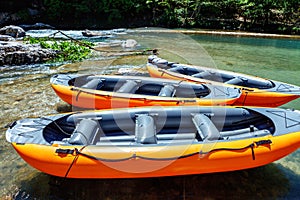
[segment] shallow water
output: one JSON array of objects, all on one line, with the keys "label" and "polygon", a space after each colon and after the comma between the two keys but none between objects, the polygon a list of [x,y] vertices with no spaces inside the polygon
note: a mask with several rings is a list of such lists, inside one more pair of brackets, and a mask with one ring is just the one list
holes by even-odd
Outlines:
[{"label": "shallow water", "polygon": [[[252,199],[256,198],[275,199],[300,199],[300,150],[274,163],[258,168],[234,172],[200,175],[160,178],[109,180],[67,180],[46,175],[32,168],[25,163],[5,140],[5,125],[15,120],[26,117],[57,113],[59,106],[64,105],[54,93],[50,87],[49,80],[51,76],[57,73],[115,73],[121,68],[133,68],[144,71],[147,56],[109,57],[103,56],[99,59],[86,61],[78,63],[62,65],[58,64],[50,64],[8,67],[0,67],[0,92],[1,98],[0,127],[0,199],[8,198],[25,199],[93,199],[97,197],[101,199],[200,199],[222,199],[226,197],[233,199]],[[189,36],[172,33],[160,33],[130,32],[126,35],[121,35],[116,39],[135,39],[141,45],[137,48],[158,48],[161,57],[173,61],[233,70],[299,85],[300,67],[300,40],[245,38],[202,35],[195,35]],[[300,109],[300,100],[296,100],[282,107]],[[80,38],[81,31],[72,31],[72,37]],[[47,37],[47,32],[43,32]]]}]

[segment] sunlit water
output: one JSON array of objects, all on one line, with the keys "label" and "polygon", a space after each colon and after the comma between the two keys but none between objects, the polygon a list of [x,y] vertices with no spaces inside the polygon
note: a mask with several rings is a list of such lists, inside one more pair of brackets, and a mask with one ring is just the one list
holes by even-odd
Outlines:
[{"label": "sunlit water", "polygon": [[[1,101],[0,124],[0,198],[33,199],[92,199],[96,198],[101,199],[221,199],[227,198],[234,199],[253,199],[257,198],[272,199],[295,199],[300,198],[300,150],[272,164],[258,168],[234,172],[200,175],[161,178],[108,180],[70,180],[49,176],[32,168],[25,163],[5,140],[5,125],[15,120],[27,117],[57,113],[58,104],[63,104],[55,94],[50,87],[49,80],[51,76],[57,73],[115,73],[121,68],[134,68],[144,72],[147,56],[139,56],[119,57],[106,55],[91,60],[72,64],[43,64],[7,67],[0,67],[0,89]],[[236,71],[299,85],[300,67],[300,40],[246,38],[200,35],[189,36],[172,33],[165,33],[129,32],[128,34],[116,37],[116,39],[134,39],[138,41],[139,49],[148,48],[158,48],[160,56],[171,61],[182,62]],[[56,31],[30,31],[31,36],[47,36]],[[282,107],[300,109],[300,100],[296,100]],[[70,31],[66,33],[75,38],[82,39],[81,31]],[[100,37],[98,41],[104,41]]]}]

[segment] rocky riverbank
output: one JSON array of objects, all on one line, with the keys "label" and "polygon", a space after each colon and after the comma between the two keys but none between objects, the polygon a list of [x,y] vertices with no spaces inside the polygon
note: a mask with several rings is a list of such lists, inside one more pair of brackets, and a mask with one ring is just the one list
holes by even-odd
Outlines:
[{"label": "rocky riverbank", "polygon": [[[69,62],[79,61],[95,56],[122,56],[143,54],[147,54],[152,51],[148,49],[144,50],[138,48],[138,44],[136,40],[126,38],[127,33],[127,29],[115,29],[102,31],[100,30],[92,31],[88,30],[82,31],[65,31],[45,29],[43,30],[37,29],[25,31],[22,27],[10,25],[12,26],[7,26],[0,29],[0,65],[19,65],[41,63],[54,58],[57,62],[71,61]],[[25,35],[30,43],[24,42]],[[49,39],[44,40],[45,37],[49,37]]]},{"label": "rocky riverbank", "polygon": [[21,27],[15,26],[6,26],[0,29],[0,66],[5,65],[21,65],[26,64],[39,63],[44,62],[55,57],[58,52],[54,50],[42,48],[39,44],[26,44],[22,42],[22,38],[27,34]]},{"label": "rocky riverbank", "polygon": [[18,42],[0,42],[0,66],[3,65],[21,65],[26,64],[39,63],[44,62],[50,59],[55,57],[58,52],[54,50],[50,49],[45,49],[40,46],[41,45],[35,44],[26,44]]},{"label": "rocky riverbank", "polygon": [[[135,40],[126,38],[126,34],[129,32],[133,32],[141,34],[152,32],[157,33],[180,33],[188,35],[191,34],[219,35],[241,37],[277,38],[300,39],[300,36],[294,35],[271,34],[259,33],[253,33],[237,31],[221,31],[199,30],[164,29],[147,29],[149,28],[131,30],[121,29],[115,29],[103,31],[97,30],[92,31],[88,30],[80,31],[59,31],[50,29],[51,27],[41,23],[37,23],[30,27],[32,28],[36,27],[38,29],[32,30],[33,29],[28,30],[18,26],[6,26],[0,29],[0,66],[7,65],[19,65],[41,63],[59,56],[60,51],[47,48],[43,48],[38,44],[27,44],[22,41],[25,36],[38,37],[47,37],[51,35],[57,39],[66,38],[71,41],[85,39],[92,41],[94,45],[91,49],[96,52],[100,52],[106,56],[123,56],[135,54],[149,54],[145,50],[139,49],[139,44]],[[43,26],[46,30],[40,30]],[[29,26],[25,27],[29,29]],[[100,42],[94,42],[96,41],[102,41]]]}]

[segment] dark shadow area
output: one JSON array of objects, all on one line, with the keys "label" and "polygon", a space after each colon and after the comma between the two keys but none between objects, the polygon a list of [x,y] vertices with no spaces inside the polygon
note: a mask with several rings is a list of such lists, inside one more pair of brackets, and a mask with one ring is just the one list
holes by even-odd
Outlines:
[{"label": "dark shadow area", "polygon": [[276,167],[282,171],[287,179],[289,180],[289,184],[290,186],[288,194],[278,199],[286,200],[293,199],[299,199],[300,197],[300,175],[293,173],[295,172],[287,168],[280,164],[276,164]]},{"label": "dark shadow area", "polygon": [[[23,182],[20,191],[13,195],[14,199],[108,199],[200,199],[224,199],[225,197],[231,199],[286,199],[290,188],[290,183],[283,171],[287,170],[275,164],[269,164],[269,165],[257,168],[233,172],[197,175],[170,177],[149,178],[137,179],[67,179],[50,176],[41,173],[37,176],[27,182]],[[293,177],[299,180],[299,176],[290,171],[288,171],[288,178]]]}]

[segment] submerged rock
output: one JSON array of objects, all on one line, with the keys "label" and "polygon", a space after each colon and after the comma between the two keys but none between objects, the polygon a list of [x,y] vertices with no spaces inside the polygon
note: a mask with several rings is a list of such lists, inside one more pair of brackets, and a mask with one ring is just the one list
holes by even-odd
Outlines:
[{"label": "submerged rock", "polygon": [[36,44],[25,44],[18,42],[0,42],[0,65],[20,65],[27,64],[40,63],[55,57],[56,56],[58,52],[54,50],[50,49],[43,49],[40,45]]}]

